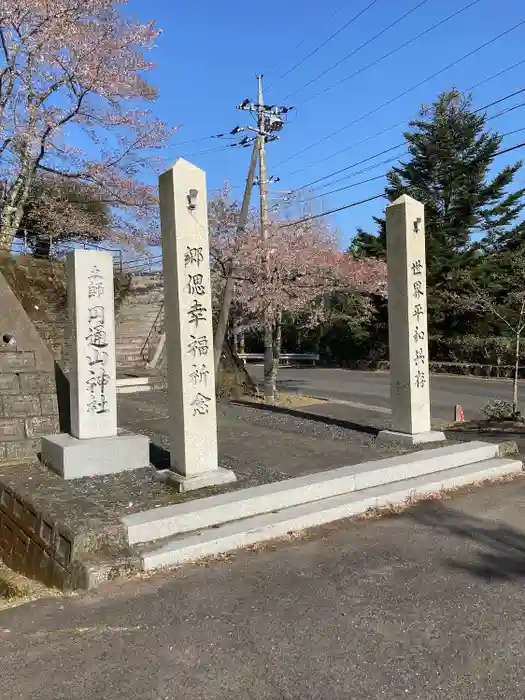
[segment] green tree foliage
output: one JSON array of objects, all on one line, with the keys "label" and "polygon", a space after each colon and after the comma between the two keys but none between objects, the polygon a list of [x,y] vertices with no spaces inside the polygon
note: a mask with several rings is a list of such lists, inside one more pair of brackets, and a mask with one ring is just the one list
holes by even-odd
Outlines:
[{"label": "green tree foliage", "polygon": [[379,229],[379,233],[375,235],[367,232],[358,227],[356,235],[352,241],[348,251],[349,253],[359,257],[373,257],[381,259],[386,259],[386,228],[384,219],[373,217]]},{"label": "green tree foliage", "polygon": [[[406,193],[425,204],[429,314],[431,332],[457,334],[472,332],[472,324],[476,319],[450,303],[450,292],[461,294],[462,271],[481,265],[476,257],[479,247],[491,251],[522,247],[524,243],[525,223],[520,219],[523,210],[525,189],[510,189],[521,162],[505,167],[495,174],[491,170],[502,141],[502,136],[488,129],[486,114],[473,109],[470,97],[461,95],[456,89],[440,94],[432,105],[422,109],[418,119],[410,123],[411,130],[404,135],[408,145],[409,158],[388,172],[385,193],[390,202]],[[380,233],[375,236],[359,230],[350,249],[358,254],[386,256],[386,236],[384,220],[376,219]]]}]

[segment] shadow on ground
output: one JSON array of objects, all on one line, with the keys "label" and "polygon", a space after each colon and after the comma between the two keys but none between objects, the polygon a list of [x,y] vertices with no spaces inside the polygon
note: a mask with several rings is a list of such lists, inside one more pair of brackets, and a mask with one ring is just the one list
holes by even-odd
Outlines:
[{"label": "shadow on ground", "polygon": [[[375,436],[379,433],[379,429],[370,425],[364,423],[360,423],[326,415],[325,413],[314,413],[315,410],[325,410],[324,404],[321,404],[321,408],[317,405],[310,407],[306,410],[295,409],[282,406],[276,406],[265,404],[254,403],[250,402],[248,407],[258,410],[266,412],[289,415],[293,417],[306,419],[327,425],[339,427]],[[246,402],[232,400],[231,403],[237,405],[247,405]]]},{"label": "shadow on ground", "polygon": [[161,470],[170,468],[170,451],[152,441],[150,441],[150,463],[156,468]]},{"label": "shadow on ground", "polygon": [[497,522],[471,516],[438,502],[431,504],[427,503],[412,510],[406,514],[416,522],[445,535],[453,535],[480,545],[480,549],[474,552],[475,560],[471,562],[448,558],[445,562],[450,568],[466,572],[486,582],[505,581],[525,577],[525,532]]}]

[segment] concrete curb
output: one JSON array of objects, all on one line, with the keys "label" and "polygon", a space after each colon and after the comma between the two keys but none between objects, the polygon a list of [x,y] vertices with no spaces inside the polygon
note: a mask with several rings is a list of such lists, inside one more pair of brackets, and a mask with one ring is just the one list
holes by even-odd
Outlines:
[{"label": "concrete curb", "polygon": [[496,443],[471,442],[456,444],[373,461],[246,489],[136,513],[122,518],[130,545],[152,541],[228,522],[305,504],[403,480],[439,472],[453,468],[492,459],[499,456],[501,447]]},{"label": "concrete curb", "polygon": [[283,510],[240,520],[171,540],[160,546],[152,546],[141,551],[142,567],[146,571],[166,566],[171,566],[189,562],[281,537],[291,533],[364,513],[371,509],[402,503],[419,496],[503,476],[523,472],[521,461],[497,458],[446,470],[438,474],[425,475],[403,481],[369,488],[359,492],[345,494],[315,502],[304,504]]}]

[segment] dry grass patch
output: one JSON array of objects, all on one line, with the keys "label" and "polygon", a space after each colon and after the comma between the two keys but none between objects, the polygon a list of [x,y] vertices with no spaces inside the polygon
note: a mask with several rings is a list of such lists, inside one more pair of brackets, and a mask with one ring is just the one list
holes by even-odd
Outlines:
[{"label": "dry grass patch", "polygon": [[0,562],[0,611],[42,598],[58,597],[64,594],[54,589],[49,589],[43,584],[29,579],[24,576],[13,571]]},{"label": "dry grass patch", "polygon": [[281,393],[277,394],[274,402],[270,402],[266,401],[263,395],[260,393],[252,397],[243,397],[243,401],[249,403],[255,403],[261,405],[271,405],[286,408],[298,408],[327,402],[327,400],[319,398],[294,394]]}]

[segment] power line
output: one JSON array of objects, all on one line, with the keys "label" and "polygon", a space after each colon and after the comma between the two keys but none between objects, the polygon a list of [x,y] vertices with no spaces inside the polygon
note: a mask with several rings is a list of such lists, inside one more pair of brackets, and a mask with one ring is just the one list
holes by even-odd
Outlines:
[{"label": "power line", "polygon": [[342,127],[300,150],[279,163],[280,165],[290,160],[324,142],[344,131],[348,128],[360,122],[395,102],[449,69],[455,66],[525,24],[525,20],[523,20],[467,53],[431,75],[370,111],[363,115],[348,123]]},{"label": "power line", "polygon": [[[372,135],[358,141],[351,143],[350,145],[338,150],[331,154],[302,167],[290,173],[284,173],[289,177],[305,171],[310,168],[333,158],[360,145],[380,136],[400,126],[405,125],[407,120],[403,120]],[[525,58],[523,60],[508,67],[494,74],[489,76],[481,81],[465,90],[467,92],[476,89],[483,84],[525,63]],[[511,96],[507,96],[496,102],[503,101]],[[485,105],[481,110],[487,108],[492,105]]]},{"label": "power line", "polygon": [[282,225],[280,228],[284,228],[288,227],[313,220],[319,218],[351,208],[380,198],[384,198],[386,196],[383,194],[379,194],[369,198],[348,204],[338,208],[329,211],[314,215]]},{"label": "power line", "polygon": [[182,146],[191,144],[222,137],[230,135],[228,134],[215,134],[217,135],[212,135],[198,138],[182,142],[172,144],[171,147],[176,148]]},{"label": "power line", "polygon": [[408,40],[365,66],[359,69],[350,75],[339,80],[304,100],[304,104],[322,95],[354,77],[377,65],[385,59],[393,55],[434,30],[480,2],[482,0],[473,0],[469,4],[444,18],[427,29]]},{"label": "power line", "polygon": [[187,154],[182,154],[184,158],[192,157],[212,152],[226,151],[230,148],[240,146],[240,144],[236,143],[235,144],[231,144],[223,146],[216,148],[207,149],[200,151]]},{"label": "power line", "polygon": [[525,102],[523,102],[518,104],[501,111],[487,118],[487,121],[504,115],[517,109],[521,108],[525,106]]},{"label": "power line", "polygon": [[[378,194],[365,199],[350,203],[334,209],[287,223],[280,226],[284,228],[303,223],[330,215],[378,199],[385,198],[385,194],[384,193]],[[498,151],[494,155],[501,155],[525,147],[525,141],[512,147]]]},{"label": "power line", "polygon": [[240,133],[246,131],[246,128],[242,127],[236,126],[230,132],[219,133],[186,141],[172,144],[171,143],[170,148],[178,148],[182,146],[209,140],[221,138],[226,138],[232,140],[236,138]]},{"label": "power line", "polygon": [[[403,143],[393,146],[375,154],[336,171],[330,173],[295,189],[295,191],[306,189],[317,183],[346,171],[356,166],[369,161],[379,156],[402,147],[404,147],[406,142],[404,141]],[[328,183],[324,186],[326,186],[334,183]]]},{"label": "power line", "polygon": [[[358,182],[354,182],[350,185],[346,185],[335,190],[330,190],[330,192],[324,192],[321,194],[301,200],[302,204],[309,202],[320,197],[326,197],[331,194],[333,194],[369,183],[387,176],[388,172]],[[495,152],[494,157],[515,151],[525,146],[525,142]],[[512,131],[509,131],[501,136],[509,136],[520,131],[525,131],[525,126],[520,129],[516,129]],[[362,173],[362,170],[356,173],[352,173],[352,175],[348,177]],[[409,151],[404,152],[400,156],[408,155]],[[391,158],[390,161],[397,160],[397,158]],[[376,164],[383,166],[384,162]]]},{"label": "power line", "polygon": [[475,110],[475,113],[482,111],[496,105],[521,93],[525,92],[525,88],[522,88],[514,92],[490,103],[480,108]]},{"label": "power line", "polygon": [[497,152],[495,155],[500,155],[525,147],[525,142],[521,143],[503,150]]},{"label": "power line", "polygon": [[385,178],[386,173],[354,183],[343,187],[313,196],[307,199],[301,199],[300,202],[302,204],[318,199],[320,197],[324,197],[333,194],[365,184]]},{"label": "power line", "polygon": [[397,156],[389,158],[367,167],[349,174],[341,178],[331,181],[318,187],[326,187],[344,181],[361,174],[375,169],[383,165],[393,163],[399,160],[403,156],[408,154],[408,151],[405,151]]},{"label": "power line", "polygon": [[325,46],[333,39],[341,33],[348,27],[360,18],[365,12],[376,4],[380,0],[372,0],[367,6],[353,17],[323,42],[314,49],[302,59],[281,75],[266,89],[270,89],[272,87],[278,82],[288,75],[323,48]]},{"label": "power line", "polygon": [[[347,146],[309,164],[301,167],[296,170],[285,174],[280,177],[286,176],[290,177],[295,175],[337,156],[358,146],[368,142],[398,127],[406,125],[407,119],[403,120],[369,136],[354,142]],[[466,88],[463,92],[468,92],[476,89],[490,81],[524,64],[524,59],[486,77],[482,80],[475,84]],[[489,105],[485,105],[481,109],[487,109]],[[497,101],[498,102],[508,98],[507,96]],[[507,132],[508,135],[515,132]],[[330,177],[333,173],[327,176]]]},{"label": "power line", "polygon": [[[337,170],[330,173],[293,190],[297,191],[308,188],[317,183],[351,169],[356,166],[404,146],[407,142],[405,139],[403,142],[383,150],[368,157]],[[483,111],[492,106],[500,103],[525,91],[524,88],[496,100],[475,110],[475,113]],[[500,116],[519,107],[525,106],[525,102],[509,108],[487,118],[487,121]],[[326,183],[323,187],[345,179],[347,177]],[[506,136],[506,133],[501,136]]]},{"label": "power line", "polygon": [[[329,22],[346,7],[346,3],[341,5],[327,18],[327,22]],[[291,49],[290,53],[295,53],[302,45],[306,43],[307,39],[306,36],[292,49]],[[277,59],[267,71],[269,73],[273,72],[274,69],[281,63],[281,59]]]},{"label": "power line", "polygon": [[505,133],[503,136],[510,135],[524,131],[525,131],[525,127],[522,127]]},{"label": "power line", "polygon": [[403,120],[383,130],[361,140],[353,143],[350,145],[330,155],[316,161],[310,164],[290,173],[285,173],[286,176],[290,177],[321,163],[334,157],[346,151],[356,147],[376,138],[396,128],[406,124],[406,120]]},{"label": "power line", "polygon": [[369,45],[414,12],[430,0],[423,0],[400,17],[355,49],[338,61],[320,73],[302,86],[290,93],[285,99],[288,99],[300,92],[343,63],[356,54],[362,49]]},{"label": "power line", "polygon": [[525,63],[525,59],[523,59],[518,62],[482,80],[471,87],[467,90],[473,90],[490,81],[502,75],[511,70],[524,64]]}]

